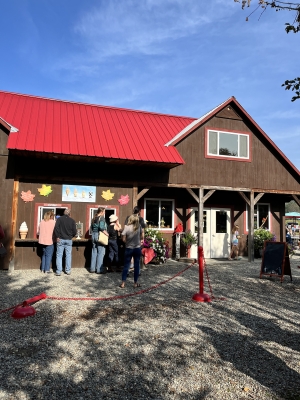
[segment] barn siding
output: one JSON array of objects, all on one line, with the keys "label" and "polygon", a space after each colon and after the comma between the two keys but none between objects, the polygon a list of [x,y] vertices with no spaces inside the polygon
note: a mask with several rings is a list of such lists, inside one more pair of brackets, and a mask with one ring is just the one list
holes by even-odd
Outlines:
[{"label": "barn siding", "polygon": [[[170,170],[170,176],[169,181],[173,184],[181,184],[188,182],[193,185],[256,188],[275,190],[300,191],[299,179],[283,159],[279,160],[277,155],[274,150],[264,138],[255,130],[251,130],[243,121],[214,117],[212,119],[197,129],[175,146],[184,159],[186,163]],[[205,158],[205,127],[224,129],[246,132],[251,132],[252,136],[252,162],[212,159]]]}]

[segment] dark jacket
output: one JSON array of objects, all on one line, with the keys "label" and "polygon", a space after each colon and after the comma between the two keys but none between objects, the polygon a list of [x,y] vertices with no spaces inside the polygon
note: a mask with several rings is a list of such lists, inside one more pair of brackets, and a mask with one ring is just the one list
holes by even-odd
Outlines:
[{"label": "dark jacket", "polygon": [[77,233],[75,220],[71,218],[71,217],[67,215],[62,215],[57,221],[55,225],[54,233],[57,238],[67,240],[71,240],[76,234]]},{"label": "dark jacket", "polygon": [[[141,225],[142,229],[145,229],[146,225],[144,220],[143,217],[139,216],[139,224]],[[130,216],[127,216],[125,220],[124,225],[127,225],[128,221],[128,220]],[[134,215],[136,215],[135,213]]]}]

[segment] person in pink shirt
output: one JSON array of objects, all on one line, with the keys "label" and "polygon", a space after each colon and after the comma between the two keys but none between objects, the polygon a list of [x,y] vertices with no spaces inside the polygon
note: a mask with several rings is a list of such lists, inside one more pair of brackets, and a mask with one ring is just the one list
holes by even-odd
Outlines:
[{"label": "person in pink shirt", "polygon": [[52,272],[50,270],[50,266],[54,250],[53,238],[54,226],[55,228],[54,214],[51,210],[45,213],[44,218],[40,223],[38,230],[38,234],[39,238],[38,242],[42,247],[42,254],[41,271],[48,274]]}]

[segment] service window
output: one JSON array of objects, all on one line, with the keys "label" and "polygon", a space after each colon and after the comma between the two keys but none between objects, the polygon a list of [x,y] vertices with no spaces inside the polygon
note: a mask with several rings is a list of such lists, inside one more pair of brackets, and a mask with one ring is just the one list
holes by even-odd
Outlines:
[{"label": "service window", "polygon": [[64,215],[64,212],[66,208],[72,209],[70,204],[58,204],[40,203],[36,203],[35,208],[35,225],[34,223],[35,235],[37,232],[37,230],[40,223],[43,219],[46,212],[51,211],[54,213],[56,221],[60,216]]},{"label": "service window", "polygon": [[148,228],[161,229],[159,230],[168,229],[174,229],[174,200],[160,199],[145,199],[144,204],[145,213],[144,216]]},{"label": "service window", "polygon": [[114,214],[118,215],[119,207],[113,206],[97,206],[97,207],[93,206],[88,206],[88,219],[89,235],[91,235],[91,231],[90,228],[92,220],[96,215],[97,213],[98,207],[103,207],[104,209],[105,207],[105,218],[107,225],[111,224],[109,219],[110,215]]}]

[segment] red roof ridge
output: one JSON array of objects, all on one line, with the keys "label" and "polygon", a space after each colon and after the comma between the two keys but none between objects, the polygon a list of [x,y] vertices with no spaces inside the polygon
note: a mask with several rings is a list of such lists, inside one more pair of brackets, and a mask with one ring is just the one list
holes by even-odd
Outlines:
[{"label": "red roof ridge", "polygon": [[192,117],[182,116],[170,114],[161,113],[157,112],[142,110],[138,110],[113,106],[107,106],[96,104],[91,103],[77,102],[69,100],[65,100],[52,98],[48,98],[46,97],[19,93],[15,92],[11,92],[3,90],[0,90],[0,93],[4,93],[14,95],[25,97],[29,97],[39,99],[53,101],[61,102],[80,105],[96,107],[100,108],[117,110],[122,111],[128,111],[132,112],[148,114],[162,116],[177,118],[182,118],[194,120],[197,118]]}]

